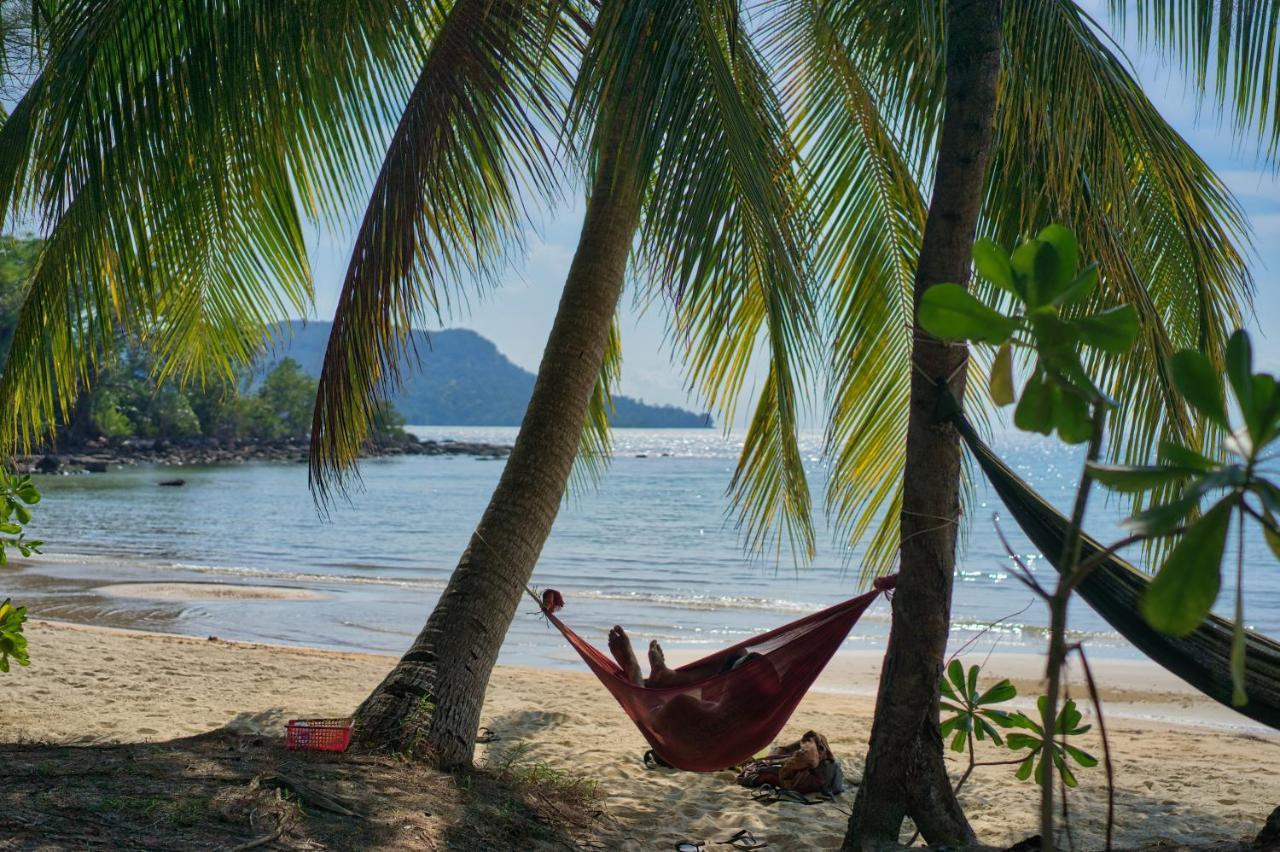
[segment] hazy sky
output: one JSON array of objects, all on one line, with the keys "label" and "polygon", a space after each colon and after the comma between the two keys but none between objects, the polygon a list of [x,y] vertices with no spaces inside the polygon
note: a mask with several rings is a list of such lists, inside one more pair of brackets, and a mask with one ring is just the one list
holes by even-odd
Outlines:
[{"label": "hazy sky", "polygon": [[[1280,296],[1270,282],[1280,273],[1280,184],[1272,168],[1258,157],[1251,138],[1238,143],[1230,126],[1222,124],[1212,108],[1199,109],[1199,98],[1184,82],[1179,70],[1149,52],[1141,51],[1130,37],[1122,43],[1150,97],[1174,127],[1186,137],[1236,194],[1253,226],[1255,243],[1249,259],[1257,284],[1255,316],[1250,322],[1260,362],[1273,371],[1280,371],[1280,331],[1269,327],[1280,319]],[[543,213],[541,226],[527,235],[528,251],[497,289],[456,315],[446,325],[474,329],[494,341],[511,360],[532,371],[536,370],[578,236],[583,206],[579,201]],[[680,368],[672,362],[669,348],[664,344],[666,323],[661,304],[644,310],[627,295],[622,315],[623,373],[621,393],[653,402],[695,405],[687,396]],[[331,318],[350,249],[350,232],[311,236],[317,289],[316,318]],[[1105,0],[1082,0],[1081,5],[1105,25]]]}]

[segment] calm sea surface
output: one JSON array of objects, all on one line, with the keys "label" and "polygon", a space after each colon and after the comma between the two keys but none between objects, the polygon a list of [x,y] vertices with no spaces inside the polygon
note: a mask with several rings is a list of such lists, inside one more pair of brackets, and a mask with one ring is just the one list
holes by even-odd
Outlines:
[{"label": "calm sea surface", "polygon": [[[404,457],[363,463],[364,491],[321,520],[307,490],[305,465],[253,463],[213,468],[130,468],[103,474],[41,478],[44,495],[32,533],[48,541],[46,557],[0,574],[0,591],[22,601],[41,617],[244,639],[391,652],[403,651],[430,612],[496,481],[503,462],[465,457]],[[820,554],[811,566],[746,560],[726,511],[726,492],[738,444],[713,430],[618,430],[612,466],[596,489],[573,498],[563,508],[534,575],[535,585],[560,588],[569,602],[564,617],[587,637],[599,641],[615,622],[637,635],[692,649],[725,645],[860,592],[859,551],[836,546],[830,533],[820,534]],[[953,646],[991,622],[1005,620],[978,640],[977,649],[1041,651],[1046,612],[1011,575],[991,517],[1004,509],[985,483],[977,483],[955,590]],[[318,592],[320,599],[168,602],[96,592],[106,584],[161,581],[269,584]],[[1068,506],[1080,468],[1076,452],[1013,435],[998,442],[1008,461],[1059,507]],[[1280,636],[1280,571],[1259,537],[1246,542],[1247,619],[1257,630]],[[536,616],[530,603],[514,620],[502,657],[508,663],[562,665],[574,662],[563,641]],[[1095,654],[1125,656],[1136,654],[1082,603],[1075,604],[1070,626],[1086,636]],[[888,607],[880,602],[862,618],[847,647],[881,645],[888,629]],[[1118,538],[1123,506],[1099,498],[1090,512],[1089,531],[1106,542]],[[515,429],[435,427],[414,430],[421,436],[511,443]],[[1035,553],[1010,520],[1001,526],[1047,583],[1053,572]],[[806,446],[818,494],[822,469],[815,435]],[[157,488],[159,479],[185,477],[184,488]],[[1220,612],[1231,600],[1224,589]]]}]

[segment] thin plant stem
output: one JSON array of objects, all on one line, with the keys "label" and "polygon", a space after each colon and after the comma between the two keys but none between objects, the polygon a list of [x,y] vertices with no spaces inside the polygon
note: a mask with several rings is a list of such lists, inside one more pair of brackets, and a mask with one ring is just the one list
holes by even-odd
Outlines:
[{"label": "thin plant stem", "polygon": [[[1092,413],[1092,431],[1087,456],[1078,487],[1070,525],[1064,539],[1060,575],[1055,592],[1049,597],[1050,615],[1050,639],[1046,675],[1048,681],[1042,721],[1046,752],[1051,751],[1055,735],[1062,667],[1066,656],[1066,624],[1071,582],[1078,562],[1081,548],[1081,531],[1093,480],[1088,466],[1099,458],[1107,411],[1102,403],[1094,403]],[[1041,787],[1041,839],[1043,852],[1053,852],[1055,845],[1054,831],[1053,784],[1051,778],[1043,777]],[[1046,773],[1054,770],[1052,755],[1047,753],[1043,755]]]},{"label": "thin plant stem", "polygon": [[1080,657],[1091,699],[1098,721],[1099,730],[1103,746],[1104,767],[1107,780],[1108,792],[1105,851],[1109,852],[1112,848],[1115,810],[1115,792],[1113,763],[1100,696],[1082,643],[1075,643],[1072,648]]}]

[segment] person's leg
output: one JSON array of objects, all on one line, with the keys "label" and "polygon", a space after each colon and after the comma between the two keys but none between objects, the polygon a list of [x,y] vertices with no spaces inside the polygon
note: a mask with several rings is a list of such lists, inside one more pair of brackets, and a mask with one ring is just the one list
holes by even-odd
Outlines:
[{"label": "person's leg", "polygon": [[642,686],[646,684],[637,658],[635,654],[628,636],[621,626],[615,625],[609,633],[608,642],[609,649],[629,680],[636,685]]}]

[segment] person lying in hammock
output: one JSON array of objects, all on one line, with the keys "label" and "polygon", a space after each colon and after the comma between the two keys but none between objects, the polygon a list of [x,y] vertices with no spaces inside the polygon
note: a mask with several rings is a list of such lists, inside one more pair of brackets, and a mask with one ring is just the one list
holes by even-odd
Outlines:
[{"label": "person lying in hammock", "polygon": [[742,651],[723,659],[696,666],[687,666],[676,671],[666,664],[664,653],[656,639],[650,642],[648,653],[651,671],[649,677],[645,678],[629,637],[621,626],[615,625],[609,633],[608,642],[609,649],[622,670],[633,684],[650,688],[667,688],[696,684],[710,677],[736,668],[759,655]]}]

